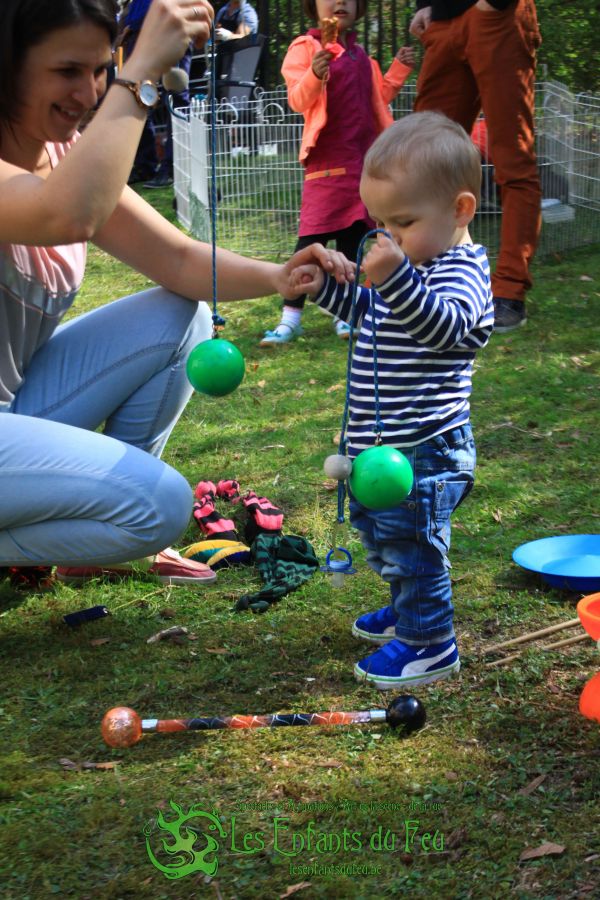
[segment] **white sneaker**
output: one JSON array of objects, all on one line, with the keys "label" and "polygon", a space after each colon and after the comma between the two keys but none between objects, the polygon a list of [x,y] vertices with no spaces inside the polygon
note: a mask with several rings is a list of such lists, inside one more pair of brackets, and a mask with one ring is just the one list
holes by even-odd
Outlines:
[{"label": "white sneaker", "polygon": [[334,328],[337,336],[343,340],[348,340],[350,337],[351,329],[349,325],[344,321],[340,319],[337,319],[334,324]]},{"label": "white sneaker", "polygon": [[303,329],[300,325],[292,326],[285,323],[280,323],[275,330],[266,332],[259,344],[262,348],[287,343],[292,341],[297,337],[303,334]]}]

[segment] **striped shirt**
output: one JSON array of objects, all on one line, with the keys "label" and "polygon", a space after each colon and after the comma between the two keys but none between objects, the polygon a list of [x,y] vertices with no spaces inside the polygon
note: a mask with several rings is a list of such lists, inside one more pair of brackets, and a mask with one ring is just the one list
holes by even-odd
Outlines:
[{"label": "striped shirt", "polygon": [[376,291],[359,286],[352,316],[352,285],[338,285],[332,277],[326,278],[323,289],[314,301],[321,307],[353,325],[359,332],[353,354],[349,390],[349,417],[347,431],[347,453],[351,458],[375,443],[376,411],[374,368],[374,345],[376,349],[380,419],[383,443],[399,448],[412,447],[469,421],[473,364],[476,351],[488,342],[494,322],[489,266],[485,249],[478,245],[467,244],[454,247],[423,265],[414,268],[407,259]]}]

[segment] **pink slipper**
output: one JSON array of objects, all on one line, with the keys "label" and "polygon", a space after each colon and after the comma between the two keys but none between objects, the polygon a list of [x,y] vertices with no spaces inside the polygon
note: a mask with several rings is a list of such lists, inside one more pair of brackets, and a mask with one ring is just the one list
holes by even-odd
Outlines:
[{"label": "pink slipper", "polygon": [[[146,572],[157,578],[162,584],[181,585],[202,585],[214,582],[218,575],[205,564],[181,557],[179,553],[170,547],[158,553],[155,561]],[[94,579],[116,580],[135,576],[135,569],[89,566],[79,567],[57,567],[56,576],[58,580],[73,585],[79,585]]]}]

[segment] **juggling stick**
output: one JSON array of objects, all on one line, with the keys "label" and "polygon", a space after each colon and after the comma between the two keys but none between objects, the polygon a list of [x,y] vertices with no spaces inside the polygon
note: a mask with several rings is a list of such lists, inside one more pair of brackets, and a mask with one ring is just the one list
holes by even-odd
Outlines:
[{"label": "juggling stick", "polygon": [[400,695],[391,702],[387,709],[378,709],[366,711],[345,712],[298,713],[263,715],[238,715],[234,716],[160,720],[154,719],[141,719],[135,711],[127,707],[116,707],[107,712],[102,721],[101,729],[104,740],[110,747],[123,748],[132,746],[139,741],[144,733],[172,733],[184,731],[255,728],[365,724],[371,722],[384,721],[393,729],[402,727],[402,733],[406,735],[421,728],[425,724],[426,714],[423,704],[412,695]]}]

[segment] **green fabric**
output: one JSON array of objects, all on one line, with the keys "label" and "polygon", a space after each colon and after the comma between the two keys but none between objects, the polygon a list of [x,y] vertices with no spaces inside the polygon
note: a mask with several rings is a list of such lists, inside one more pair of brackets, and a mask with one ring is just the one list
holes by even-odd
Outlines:
[{"label": "green fabric", "polygon": [[288,593],[296,589],[311,577],[319,565],[314,549],[308,541],[301,537],[293,535],[277,535],[259,534],[251,547],[253,560],[260,573],[264,583],[263,587],[258,593],[243,595],[236,603],[236,611],[251,609],[254,612],[265,612],[271,604],[277,602]]}]

